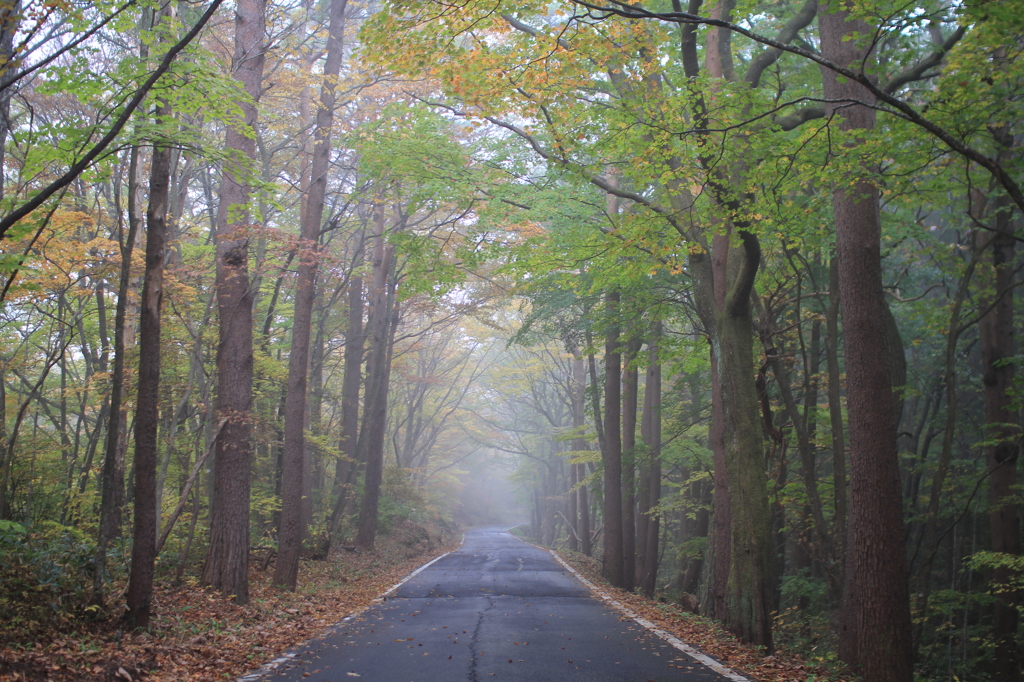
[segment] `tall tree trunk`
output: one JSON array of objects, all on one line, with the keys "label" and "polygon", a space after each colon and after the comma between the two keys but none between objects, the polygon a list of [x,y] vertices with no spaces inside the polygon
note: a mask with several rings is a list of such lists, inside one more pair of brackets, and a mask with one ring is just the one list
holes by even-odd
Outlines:
[{"label": "tall tree trunk", "polygon": [[754,386],[752,345],[753,333],[750,312],[736,314],[727,310],[720,317],[718,346],[720,353],[719,372],[725,416],[725,438],[726,464],[730,490],[731,549],[725,608],[727,625],[743,640],[771,648],[771,527],[756,390]]},{"label": "tall tree trunk", "polygon": [[[336,464],[334,485],[335,501],[328,527],[326,551],[329,555],[331,543],[349,498],[352,478],[357,468],[357,442],[359,423],[359,398],[361,381],[363,348],[363,281],[361,277],[353,277],[349,285],[349,316],[345,339],[344,366],[341,402],[341,438],[339,446],[339,456]],[[360,244],[357,248],[357,260],[354,269],[361,260],[362,239],[359,235]]]},{"label": "tall tree trunk", "polygon": [[[902,499],[894,418],[895,408],[889,356],[885,345],[878,342],[888,335],[881,267],[878,190],[871,179],[871,171],[867,167],[833,190],[833,201],[846,358],[848,416],[850,435],[850,509],[840,654],[867,682],[909,682],[913,677],[908,575],[905,553]],[[873,34],[866,22],[850,19],[845,2],[830,2],[819,15],[822,56],[841,66],[868,65],[870,57],[861,45]],[[874,98],[861,86],[847,79],[841,82],[834,72],[822,70],[826,100],[864,102],[867,106],[830,107],[840,118],[841,131],[870,130],[875,123]]]},{"label": "tall tree trunk", "polygon": [[244,118],[241,126],[227,129],[225,148],[234,155],[223,171],[217,215],[217,267],[216,280],[220,326],[217,361],[218,377],[217,405],[220,419],[227,420],[216,443],[210,539],[202,581],[232,596],[238,605],[248,602],[248,572],[251,447],[251,413],[253,368],[253,292],[249,285],[247,223],[248,188],[245,177],[245,166],[256,161],[255,139],[248,134],[256,125],[264,62],[265,0],[238,0],[235,13],[234,74],[252,100],[238,102]]},{"label": "tall tree trunk", "polygon": [[577,484],[577,469],[575,464],[569,464],[568,469],[568,493],[566,503],[568,525],[567,532],[567,541],[569,550],[575,552],[579,552],[579,528],[578,495],[575,489]]},{"label": "tall tree trunk", "polygon": [[[317,287],[316,300],[313,313],[314,318],[309,363],[308,405],[306,419],[306,431],[312,435],[314,440],[306,442],[304,449],[304,472],[302,510],[302,525],[307,534],[314,518],[314,497],[318,497],[324,488],[326,466],[325,453],[318,444],[320,438],[324,435],[323,424],[325,337],[325,317],[328,311],[325,304],[323,287]],[[329,506],[329,500],[324,500],[322,505]],[[320,556],[318,551],[314,556]]]},{"label": "tall tree trunk", "polygon": [[[582,441],[580,434],[583,424],[583,405],[584,395],[579,382],[583,377],[583,371],[582,356],[575,354],[570,368],[570,416],[572,427],[576,433],[571,443],[571,450],[578,452],[583,449],[580,445]],[[579,496],[577,488],[580,484],[579,470],[576,464],[570,463],[568,471],[568,483],[569,491],[567,508],[568,514],[568,548],[572,551],[579,551],[581,539],[580,532]]]},{"label": "tall tree trunk", "polygon": [[[999,201],[995,214],[995,231],[991,238],[992,270],[990,277],[992,294],[999,297],[980,321],[983,375],[987,430],[985,453],[989,476],[989,524],[991,540],[991,551],[1014,556],[1021,555],[1020,509],[1017,479],[1018,442],[1020,433],[1012,400],[1012,388],[1014,384],[1014,323],[1013,302],[1015,241],[1011,231],[1007,202]],[[999,682],[1018,682],[1021,678],[1021,646],[1018,634],[1020,591],[996,587],[992,607],[992,625],[995,644],[992,667],[993,679]],[[994,585],[1006,585],[1012,583],[1015,573],[1006,565],[994,569],[992,577]],[[987,300],[982,303],[989,306],[993,301]]]},{"label": "tall tree trunk", "polygon": [[[167,237],[167,219],[170,179],[171,147],[155,143],[152,153],[145,256],[145,268],[140,314],[138,386],[136,403],[134,468],[135,482],[134,525],[130,576],[127,595],[129,618],[134,627],[144,628],[149,626],[158,526],[157,486],[161,321],[164,265]],[[154,116],[159,123],[168,123],[172,117],[172,109],[166,100],[159,100]],[[175,5],[167,2],[162,8],[156,23],[174,21]]]},{"label": "tall tree trunk", "polygon": [[639,352],[642,341],[635,337],[629,339],[622,375],[623,398],[622,411],[622,444],[623,452],[622,463],[623,547],[623,588],[629,590],[634,588],[636,581],[637,530],[636,517],[636,436],[639,378],[638,371],[633,365]]},{"label": "tall tree trunk", "polygon": [[386,422],[389,354],[388,346],[391,311],[389,291],[390,271],[393,264],[394,252],[393,246],[384,244],[384,205],[379,203],[375,211],[376,231],[373,255],[373,285],[368,325],[371,345],[367,371],[367,387],[363,421],[359,436],[358,447],[360,458],[366,463],[364,483],[364,493],[360,510],[359,524],[355,544],[366,549],[373,549],[377,528],[380,489],[383,476],[383,451]]},{"label": "tall tree trunk", "polygon": [[107,549],[110,542],[117,534],[121,519],[121,511],[124,501],[124,450],[122,440],[127,429],[127,410],[123,403],[124,368],[126,343],[128,309],[131,284],[131,264],[136,240],[139,234],[139,222],[135,208],[139,149],[134,145],[129,152],[129,177],[128,196],[129,212],[127,236],[120,240],[121,266],[115,311],[113,361],[111,379],[109,417],[101,477],[101,493],[98,535],[94,566],[92,602],[97,605],[104,604],[105,590]]},{"label": "tall tree trunk", "polygon": [[621,358],[619,322],[620,293],[611,291],[605,295],[606,305],[607,325],[605,353],[605,397],[604,424],[605,446],[602,451],[604,471],[604,509],[603,576],[615,587],[624,587],[623,564],[622,466],[621,415]]},{"label": "tall tree trunk", "polygon": [[[712,427],[710,437],[715,467],[715,541],[713,570],[715,615],[743,640],[771,648],[771,518],[768,501],[759,406],[753,370],[753,324],[750,298],[761,254],[758,238],[739,224],[722,226],[726,231],[714,236],[710,253],[691,256],[698,310],[711,341],[712,392]],[[741,244],[733,246],[729,231],[737,230]]]},{"label": "tall tree trunk", "polygon": [[[828,395],[833,463],[834,491],[834,508],[833,525],[834,553],[838,570],[837,582],[842,585],[845,581],[844,574],[847,533],[847,490],[845,430],[842,409],[842,381],[839,360],[839,326],[840,300],[838,266],[838,259],[833,253],[829,266],[829,305],[826,317],[826,348],[828,379]],[[842,594],[836,593],[834,597],[839,598]]]},{"label": "tall tree trunk", "polygon": [[[579,434],[573,441],[573,449],[577,451],[587,450],[587,444],[582,432],[586,422],[585,407],[586,380],[584,362],[582,355],[577,353],[573,360],[572,369],[573,380],[572,417],[573,428]],[[581,463],[575,465],[578,484],[578,500],[580,547],[580,551],[588,557],[592,554],[588,488],[585,482],[586,475],[585,464]]]},{"label": "tall tree trunk", "polygon": [[320,102],[317,112],[310,186],[302,216],[297,287],[294,309],[285,412],[281,520],[279,528],[279,550],[273,580],[276,585],[292,590],[296,588],[300,550],[306,530],[302,521],[304,480],[310,472],[305,471],[306,446],[304,435],[307,413],[307,388],[313,307],[316,298],[317,246],[322,219],[331,146],[331,130],[336,99],[335,89],[343,54],[344,11],[348,0],[331,0],[329,33]]},{"label": "tall tree trunk", "polygon": [[[660,503],[661,483],[661,386],[660,341],[663,323],[656,321],[652,325],[649,343],[649,359],[645,387],[641,434],[647,451],[644,467],[644,474],[641,478],[641,493],[643,501],[639,510],[642,523],[638,523],[638,546],[642,547],[638,569],[639,584],[644,594],[651,598],[655,592],[659,563],[660,516],[655,511]],[[639,534],[641,527],[644,532]]]}]

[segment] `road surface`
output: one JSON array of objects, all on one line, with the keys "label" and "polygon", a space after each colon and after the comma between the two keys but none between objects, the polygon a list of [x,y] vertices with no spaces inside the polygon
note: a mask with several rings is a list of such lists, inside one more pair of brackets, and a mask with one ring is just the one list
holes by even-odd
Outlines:
[{"label": "road surface", "polygon": [[723,682],[723,678],[590,595],[586,587],[555,561],[551,554],[522,542],[498,527],[468,531],[462,547],[429,566],[365,613],[334,628],[330,634],[293,651],[291,660],[260,676],[248,676],[243,680],[342,682],[481,682],[493,680],[561,681],[649,681]]}]

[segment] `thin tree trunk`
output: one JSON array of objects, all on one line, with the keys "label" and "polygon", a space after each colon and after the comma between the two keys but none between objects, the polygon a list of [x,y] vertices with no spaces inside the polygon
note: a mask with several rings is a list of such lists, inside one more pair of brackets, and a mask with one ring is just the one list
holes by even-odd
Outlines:
[{"label": "thin tree trunk", "polygon": [[[826,317],[826,347],[828,378],[828,395],[833,462],[834,496],[833,536],[834,542],[834,552],[839,572],[838,581],[840,585],[844,583],[844,573],[847,532],[847,485],[844,423],[842,409],[842,381],[839,360],[839,327],[840,299],[838,269],[838,258],[833,254],[829,266],[829,305]],[[841,597],[840,593],[833,597]]]},{"label": "thin tree trunk", "polygon": [[316,299],[317,245],[323,212],[331,144],[331,130],[336,99],[335,88],[343,53],[344,12],[347,0],[332,0],[324,77],[317,114],[310,186],[302,218],[300,237],[298,276],[293,316],[292,337],[285,409],[281,520],[279,528],[279,549],[273,581],[276,585],[292,590],[296,588],[300,550],[306,530],[303,523],[303,498],[304,480],[310,475],[305,466],[306,448],[304,435],[307,414],[309,362],[313,307]]},{"label": "thin tree trunk", "polygon": [[[178,519],[183,511],[195,483],[201,474],[202,468],[211,453],[213,443],[219,434],[225,422],[223,420],[215,430],[212,436],[210,445],[202,456],[197,459],[187,480],[180,494],[178,504],[167,520],[156,544],[156,553],[159,554],[166,542]],[[191,523],[194,527],[195,518]]]},{"label": "thin tree trunk", "polygon": [[113,361],[111,376],[109,418],[102,469],[99,526],[95,559],[92,602],[97,605],[103,605],[106,576],[106,554],[109,543],[118,533],[125,496],[124,479],[127,421],[127,410],[123,400],[125,349],[134,345],[134,326],[128,324],[131,289],[131,265],[136,242],[140,236],[138,209],[138,192],[140,167],[138,146],[133,146],[129,152],[128,181],[128,233],[120,242],[121,266],[115,311]]},{"label": "thin tree trunk", "polygon": [[655,592],[659,563],[660,515],[655,512],[660,502],[661,486],[661,387],[660,341],[663,323],[655,321],[652,326],[649,344],[649,362],[646,379],[641,434],[647,450],[645,479],[640,484],[646,492],[646,509],[640,509],[645,521],[642,526],[645,532],[637,539],[643,548],[639,574],[639,583],[642,591],[650,598]]},{"label": "thin tree trunk", "polygon": [[635,337],[629,339],[622,375],[623,402],[622,407],[622,472],[623,544],[623,589],[632,590],[636,583],[637,530],[636,513],[636,437],[639,377],[638,371],[633,365],[639,352],[642,341]]},{"label": "thin tree trunk", "polygon": [[361,459],[366,462],[363,499],[360,510],[359,524],[355,544],[366,549],[373,549],[377,528],[380,488],[383,476],[383,451],[387,402],[388,348],[390,314],[388,290],[394,251],[393,246],[384,244],[384,205],[378,204],[375,211],[376,232],[373,256],[373,284],[369,322],[371,347],[368,361],[366,403],[362,427],[359,436],[358,448]]},{"label": "thin tree trunk", "polygon": [[575,464],[569,464],[568,469],[568,492],[566,501],[567,523],[567,544],[569,551],[578,552],[580,547],[579,542],[579,526],[578,495],[575,489],[578,483],[577,476],[577,469]]},{"label": "thin tree trunk", "polygon": [[[157,486],[161,322],[164,265],[167,236],[167,217],[170,181],[171,147],[155,143],[152,154],[145,256],[146,267],[141,300],[139,341],[139,361],[135,424],[135,490],[134,523],[131,568],[127,596],[129,618],[134,627],[144,628],[149,626],[158,525]],[[159,100],[154,117],[163,124],[172,118],[172,110],[167,100]],[[163,6],[155,24],[174,21],[175,5],[168,3]]]},{"label": "thin tree trunk", "polygon": [[[351,480],[358,464],[357,442],[359,423],[359,397],[361,380],[363,349],[363,281],[361,277],[353,277],[349,286],[349,315],[345,346],[344,359],[345,366],[342,387],[341,408],[341,424],[342,432],[334,480],[335,503],[330,519],[325,552],[329,554],[331,542],[336,532],[349,497]],[[357,252],[363,251],[360,243]]]},{"label": "thin tree trunk", "polygon": [[786,413],[797,436],[797,447],[800,458],[803,483],[815,537],[812,546],[819,547],[820,557],[831,557],[831,536],[824,516],[824,512],[817,484],[816,458],[812,436],[800,411],[790,383],[789,374],[782,362],[780,349],[774,346],[775,328],[769,312],[764,309],[759,298],[755,294],[754,299],[760,318],[760,334],[766,358],[776,380]]},{"label": "thin tree trunk", "polygon": [[[573,441],[573,449],[579,451],[587,450],[587,443],[582,433],[586,420],[585,409],[586,377],[583,356],[577,352],[574,358],[572,368],[573,379],[572,420],[574,430],[579,434]],[[585,482],[586,476],[585,464],[581,463],[575,465],[578,484],[578,501],[580,545],[580,551],[587,556],[592,556],[589,491]]]},{"label": "thin tree trunk", "polygon": [[[923,585],[917,595],[915,608],[921,613],[927,613],[933,584],[932,573],[934,560],[942,545],[942,538],[939,532],[939,510],[946,479],[952,458],[957,422],[959,415],[959,397],[957,383],[956,362],[959,337],[970,325],[961,322],[961,312],[970,290],[972,279],[983,252],[990,244],[978,239],[969,262],[962,275],[953,303],[947,328],[943,378],[939,384],[946,394],[946,412],[942,433],[943,437],[938,463],[933,473],[928,505],[923,530],[911,558],[915,560],[918,549],[923,546],[926,552],[925,557],[917,572],[922,576]],[[920,642],[922,631],[927,621],[922,617],[914,628],[913,635],[915,657]]]},{"label": "thin tree trunk", "polygon": [[621,353],[619,338],[619,313],[620,293],[610,292],[605,295],[607,320],[605,355],[605,399],[604,422],[605,447],[602,451],[604,470],[604,509],[603,576],[615,587],[624,587],[623,564],[622,471],[621,410]]},{"label": "thin tree trunk", "polygon": [[5,360],[0,359],[0,519],[8,520],[7,489],[9,478],[9,471],[10,459],[13,455],[8,452],[7,443],[7,400],[6,385],[7,365]]}]

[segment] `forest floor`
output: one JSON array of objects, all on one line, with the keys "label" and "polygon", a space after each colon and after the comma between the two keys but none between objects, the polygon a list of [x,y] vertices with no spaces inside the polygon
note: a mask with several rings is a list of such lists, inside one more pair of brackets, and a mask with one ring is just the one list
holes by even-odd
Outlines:
[{"label": "forest floor", "polygon": [[135,680],[166,681],[234,680],[280,655],[284,651],[314,637],[343,618],[367,608],[374,599],[423,563],[458,546],[461,536],[446,535],[437,529],[402,521],[387,536],[379,536],[373,553],[338,552],[328,561],[302,561],[299,588],[295,593],[281,592],[270,585],[272,570],[263,571],[256,560],[250,570],[250,602],[244,606],[235,605],[219,593],[200,587],[194,578],[176,586],[164,581],[156,583],[153,604],[154,617],[148,633],[123,632],[116,616],[56,632],[47,641],[11,641],[0,618],[0,681],[54,680],[58,682],[88,680],[126,682]]},{"label": "forest floor", "polygon": [[844,670],[840,664],[829,656],[820,656],[817,661],[795,650],[779,647],[772,656],[767,656],[758,647],[742,644],[712,620],[690,613],[677,604],[665,603],[634,593],[611,587],[600,574],[600,561],[576,552],[557,550],[557,554],[606,595],[640,616],[652,622],[661,629],[703,652],[739,673],[759,682],[849,682],[857,678]]}]

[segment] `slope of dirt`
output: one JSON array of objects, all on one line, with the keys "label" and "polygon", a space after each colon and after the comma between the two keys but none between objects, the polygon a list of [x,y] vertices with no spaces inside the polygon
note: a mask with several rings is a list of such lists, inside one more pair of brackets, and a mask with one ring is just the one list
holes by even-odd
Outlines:
[{"label": "slope of dirt", "polygon": [[444,536],[438,529],[430,529],[408,522],[398,523],[390,535],[379,538],[374,553],[357,553],[340,550],[327,561],[302,561],[299,586],[295,593],[280,592],[270,585],[272,570],[262,571],[257,556],[251,563],[249,605],[236,606],[219,593],[199,587],[194,579],[176,587],[163,582],[155,586],[152,627],[145,633],[123,632],[116,618],[84,625],[78,630],[58,633],[49,641],[10,643],[0,650],[0,680],[110,681],[147,680],[181,681],[232,680],[275,658],[283,651],[313,637],[341,619],[370,605],[375,598],[423,563],[458,546],[461,537]]}]

